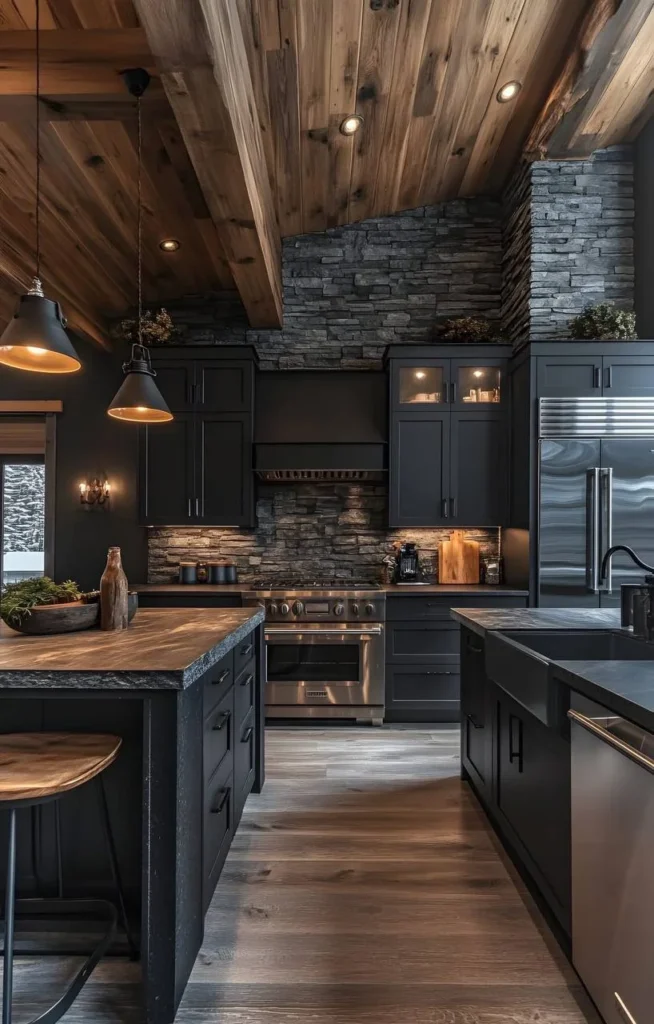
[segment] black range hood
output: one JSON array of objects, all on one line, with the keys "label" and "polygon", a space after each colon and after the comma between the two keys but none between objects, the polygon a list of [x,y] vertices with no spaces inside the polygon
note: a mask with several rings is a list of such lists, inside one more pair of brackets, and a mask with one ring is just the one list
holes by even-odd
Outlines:
[{"label": "black range hood", "polygon": [[261,479],[274,482],[321,481],[362,481],[383,479],[386,467],[387,413],[386,374],[379,372],[321,371],[273,371],[259,373],[256,392],[255,440],[255,471]]}]

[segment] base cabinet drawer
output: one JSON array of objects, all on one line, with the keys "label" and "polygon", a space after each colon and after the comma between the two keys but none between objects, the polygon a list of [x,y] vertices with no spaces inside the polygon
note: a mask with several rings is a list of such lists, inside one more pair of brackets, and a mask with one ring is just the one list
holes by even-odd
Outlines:
[{"label": "base cabinet drawer", "polygon": [[385,717],[387,721],[457,721],[459,713],[460,685],[458,658],[447,665],[440,666],[424,665],[399,666],[386,664],[386,712]]},{"label": "base cabinet drawer", "polygon": [[220,767],[227,761],[232,761],[234,752],[234,690],[231,686],[220,702],[214,707],[205,720],[204,727],[204,748],[203,755],[205,780],[209,780]]},{"label": "base cabinet drawer", "polygon": [[240,727],[236,737],[234,759],[234,780],[236,820],[240,818],[245,801],[252,788],[255,772],[255,723],[254,710],[246,718]]},{"label": "base cabinet drawer", "polygon": [[203,845],[203,901],[205,913],[210,902],[231,843],[235,826],[235,803],[234,780],[231,765],[225,766],[231,770],[217,772],[205,787]]},{"label": "base cabinet drawer", "polygon": [[227,690],[232,686],[234,679],[234,661],[233,652],[230,652],[208,672],[204,681],[203,710],[205,717],[222,699]]},{"label": "base cabinet drawer", "polygon": [[420,664],[448,662],[459,657],[459,625],[452,620],[443,622],[388,623],[386,630],[386,661],[398,664]]}]

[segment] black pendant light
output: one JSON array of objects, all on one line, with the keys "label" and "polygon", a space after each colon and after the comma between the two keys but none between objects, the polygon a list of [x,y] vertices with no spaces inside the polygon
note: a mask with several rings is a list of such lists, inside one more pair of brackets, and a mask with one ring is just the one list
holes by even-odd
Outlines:
[{"label": "black pendant light", "polygon": [[123,366],[125,379],[107,411],[110,416],[118,419],[145,424],[171,421],[173,417],[154,380],[156,374],[151,365],[149,352],[142,342],[142,198],[141,194],[142,152],[141,98],[150,81],[150,75],[144,68],[126,70],[123,74],[129,92],[136,97],[138,134],[138,183],[137,192],[138,214],[137,228],[138,290],[138,311],[137,320],[138,342],[132,345],[131,358]]},{"label": "black pendant light", "polygon": [[30,371],[48,373],[67,373],[79,370],[81,363],[65,330],[66,322],[58,303],[44,296],[40,276],[41,255],[40,248],[40,14],[40,0],[36,0],[36,167],[35,185],[36,203],[35,211],[36,245],[35,276],[28,292],[20,297],[18,308],[0,338],[0,363],[16,368]]}]

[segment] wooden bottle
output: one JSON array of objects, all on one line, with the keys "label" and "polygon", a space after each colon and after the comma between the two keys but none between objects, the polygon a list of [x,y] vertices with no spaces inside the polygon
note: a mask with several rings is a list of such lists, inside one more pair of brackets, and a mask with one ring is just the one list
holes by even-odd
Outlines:
[{"label": "wooden bottle", "polygon": [[100,624],[102,630],[120,630],[128,627],[128,581],[121,564],[121,552],[119,547],[109,547],[106,566],[100,582]]}]

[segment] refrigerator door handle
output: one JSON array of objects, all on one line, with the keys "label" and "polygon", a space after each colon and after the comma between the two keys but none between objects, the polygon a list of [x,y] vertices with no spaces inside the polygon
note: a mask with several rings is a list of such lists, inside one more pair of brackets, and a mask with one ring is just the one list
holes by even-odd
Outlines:
[{"label": "refrigerator door handle", "polygon": [[[606,540],[603,549],[606,550],[613,546],[613,468],[609,467],[602,469],[602,498],[606,535],[605,533]],[[603,593],[612,594],[612,558],[609,562],[606,584]]]},{"label": "refrigerator door handle", "polygon": [[599,546],[600,524],[599,487],[600,473],[600,467],[593,467],[587,471],[586,511],[587,517],[586,540],[587,545],[586,564],[587,588],[592,593],[599,593]]}]

